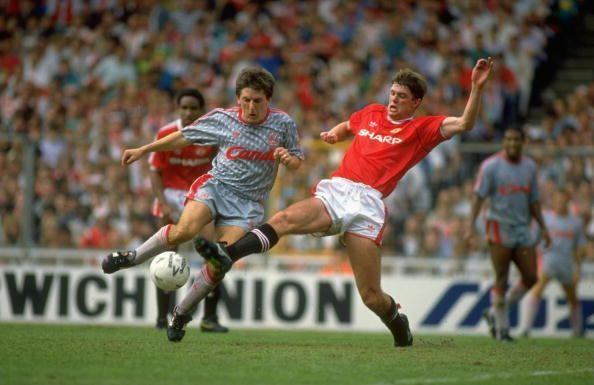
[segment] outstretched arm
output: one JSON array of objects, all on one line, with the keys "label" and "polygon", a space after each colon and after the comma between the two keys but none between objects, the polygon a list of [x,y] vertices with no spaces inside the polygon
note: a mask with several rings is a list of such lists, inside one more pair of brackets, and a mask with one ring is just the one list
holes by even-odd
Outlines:
[{"label": "outstretched arm", "polygon": [[445,138],[449,138],[455,135],[463,132],[470,131],[475,124],[480,107],[480,99],[482,91],[490,75],[493,63],[492,57],[485,59],[479,59],[472,71],[471,79],[472,83],[470,94],[463,113],[462,117],[448,117],[442,122],[441,131]]},{"label": "outstretched arm", "polygon": [[186,140],[181,131],[177,131],[158,140],[137,148],[129,149],[125,150],[122,155],[121,162],[122,165],[128,165],[139,159],[147,153],[153,152],[168,151],[179,149],[187,146],[192,143]]},{"label": "outstretched arm", "polygon": [[345,140],[346,138],[350,136],[351,132],[350,126],[348,121],[345,121],[338,124],[328,131],[320,133],[320,137],[323,141],[327,143],[332,144]]}]

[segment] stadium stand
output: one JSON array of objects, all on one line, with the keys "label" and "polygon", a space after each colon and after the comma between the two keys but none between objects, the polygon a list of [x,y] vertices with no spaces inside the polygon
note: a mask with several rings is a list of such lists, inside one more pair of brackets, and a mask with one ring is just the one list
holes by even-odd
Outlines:
[{"label": "stadium stand", "polygon": [[[444,143],[404,178],[395,193],[386,199],[390,216],[384,248],[388,261],[418,259],[410,270],[458,271],[486,258],[485,245],[465,245],[460,234],[468,215],[473,179],[479,161],[496,149],[504,127],[522,125],[528,136],[527,151],[538,160],[545,208],[552,189],[561,184],[572,193],[572,210],[582,217],[588,240],[588,262],[594,264],[594,78],[591,64],[567,76],[576,81],[568,89],[555,70],[569,68],[584,57],[593,59],[592,5],[587,2],[563,2],[570,7],[560,7],[559,2],[495,1],[342,2],[339,8],[336,1],[211,1],[179,2],[51,1],[9,1],[0,14],[0,261],[17,261],[21,258],[57,254],[45,249],[71,249],[58,253],[68,260],[88,254],[88,249],[133,248],[154,232],[155,223],[149,209],[152,198],[146,161],[127,169],[118,166],[121,149],[151,141],[157,129],[172,118],[174,90],[189,86],[201,88],[211,105],[234,105],[234,76],[248,64],[258,64],[269,70],[279,79],[274,104],[295,117],[307,152],[307,163],[295,174],[281,174],[269,207],[272,212],[308,194],[312,183],[333,170],[341,156],[341,149],[324,146],[316,140],[318,133],[347,118],[349,113],[372,101],[386,102],[388,93],[385,88],[396,69],[410,66],[426,75],[430,85],[423,112],[431,114],[457,114],[469,88],[470,65],[478,56],[496,56],[497,70],[485,94],[481,119],[467,136]],[[294,253],[331,256],[337,253],[336,240],[292,237],[281,248],[283,255]],[[299,261],[270,262],[303,269]],[[424,260],[449,261],[447,268],[431,262],[421,266]],[[582,39],[569,38],[579,30]]]}]

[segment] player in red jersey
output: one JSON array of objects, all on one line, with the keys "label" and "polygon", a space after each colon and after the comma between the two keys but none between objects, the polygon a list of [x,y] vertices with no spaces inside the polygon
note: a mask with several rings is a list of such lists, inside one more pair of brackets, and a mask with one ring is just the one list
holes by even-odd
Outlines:
[{"label": "player in red jersey", "polygon": [[352,114],[350,119],[320,134],[322,140],[330,144],[337,143],[354,134],[353,142],[348,149],[340,166],[329,178],[321,181],[313,188],[313,197],[298,202],[272,216],[266,223],[251,231],[231,245],[215,244],[198,236],[194,241],[197,250],[221,271],[228,271],[235,261],[249,254],[265,252],[275,245],[281,236],[291,234],[342,235],[353,270],[357,287],[364,304],[378,316],[393,334],[395,347],[412,345],[413,339],[406,316],[398,312],[399,305],[381,288],[380,247],[385,222],[386,210],[382,199],[392,191],[405,172],[421,160],[438,144],[456,135],[472,129],[479,111],[481,92],[491,72],[492,58],[478,60],[472,72],[472,87],[462,117],[431,116],[414,118],[413,114],[421,103],[426,91],[426,83],[423,77],[416,72],[406,69],[398,72],[392,82],[388,105],[372,104]]},{"label": "player in red jersey", "polygon": [[[150,153],[149,162],[151,171],[150,178],[155,199],[152,214],[159,218],[161,227],[178,221],[184,206],[185,197],[193,182],[199,177],[207,173],[212,168],[211,162],[217,152],[217,146],[209,146],[191,145],[178,150],[164,152]],[[176,96],[175,100],[179,118],[160,128],[156,135],[156,140],[163,138],[191,124],[205,113],[205,99],[198,89],[187,88],[180,91]],[[200,326],[202,331],[209,332],[227,332],[229,329],[219,324],[216,310],[221,290],[217,285],[205,300],[203,319]],[[160,330],[167,327],[167,313],[171,311],[175,302],[174,293],[166,292],[157,287],[157,302],[158,314],[156,326]],[[202,230],[202,234],[209,239],[215,239],[214,225],[211,223]]]}]

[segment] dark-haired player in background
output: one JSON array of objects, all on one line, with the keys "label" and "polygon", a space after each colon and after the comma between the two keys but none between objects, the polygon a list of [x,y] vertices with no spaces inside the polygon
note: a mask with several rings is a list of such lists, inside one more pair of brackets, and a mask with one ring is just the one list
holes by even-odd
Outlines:
[{"label": "dark-haired player in background", "polygon": [[353,136],[353,141],[347,150],[340,166],[329,179],[322,180],[313,189],[313,197],[300,201],[273,215],[266,223],[251,231],[235,243],[229,245],[215,244],[201,237],[195,238],[195,245],[200,253],[223,271],[229,270],[234,262],[247,255],[267,251],[276,244],[281,236],[292,234],[311,234],[328,235],[341,234],[353,271],[360,296],[365,305],[379,317],[393,335],[395,346],[412,346],[413,338],[407,317],[398,311],[399,306],[391,296],[384,292],[381,287],[380,247],[386,220],[386,209],[382,199],[391,193],[406,171],[423,159],[435,146],[457,134],[471,130],[474,125],[480,106],[480,96],[491,72],[492,59],[479,59],[472,72],[472,87],[463,115],[459,117],[429,116],[416,118],[412,116],[423,100],[427,87],[425,79],[418,73],[407,69],[398,71],[391,84],[388,105],[372,104],[352,114],[349,119],[320,134],[322,141],[333,144]]},{"label": "dark-haired player in background", "polygon": [[[501,341],[512,341],[509,332],[509,310],[512,305],[518,302],[537,280],[535,241],[529,226],[534,218],[538,224],[546,246],[550,246],[550,237],[542,215],[537,178],[537,167],[535,161],[522,154],[524,134],[520,129],[510,128],[505,130],[502,145],[504,149],[487,158],[481,165],[475,184],[475,195],[473,199],[469,224],[465,234],[468,239],[476,235],[475,223],[484,201],[488,198],[489,204],[486,214],[486,233],[495,274],[495,282],[491,290],[491,306],[483,315],[488,323],[491,335]],[[506,289],[511,261],[516,264],[522,278],[506,293]]]},{"label": "dark-haired player in background", "polygon": [[[193,182],[199,177],[211,170],[211,162],[217,151],[216,146],[207,146],[191,145],[178,150],[152,153],[149,158],[151,183],[155,199],[152,214],[159,218],[161,227],[178,221],[182,211],[186,195]],[[205,100],[200,91],[192,88],[180,90],[175,98],[175,102],[179,118],[160,128],[156,135],[157,140],[180,130],[196,121],[205,111]],[[216,310],[220,296],[221,288],[217,285],[205,300],[203,318],[200,326],[202,331],[209,332],[227,332],[229,329],[219,324]],[[167,313],[173,310],[175,295],[157,288],[157,303],[158,313],[156,325],[158,329],[166,328],[168,323]],[[209,239],[215,239],[214,225],[211,223],[202,230],[202,234]]]}]

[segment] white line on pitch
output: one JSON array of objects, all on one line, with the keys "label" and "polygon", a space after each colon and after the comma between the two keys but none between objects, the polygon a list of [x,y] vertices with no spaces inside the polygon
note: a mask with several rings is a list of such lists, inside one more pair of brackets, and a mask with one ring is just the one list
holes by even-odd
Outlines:
[{"label": "white line on pitch", "polygon": [[573,374],[587,372],[594,372],[590,367],[589,369],[582,369],[567,371],[559,371],[545,370],[526,373],[519,373],[509,374],[505,373],[493,374],[484,374],[471,377],[461,378],[463,377],[420,378],[415,378],[395,379],[394,381],[386,382],[382,381],[373,385],[411,384],[431,384],[450,383],[477,382],[495,379],[507,379],[519,377],[557,376],[560,375]]}]

